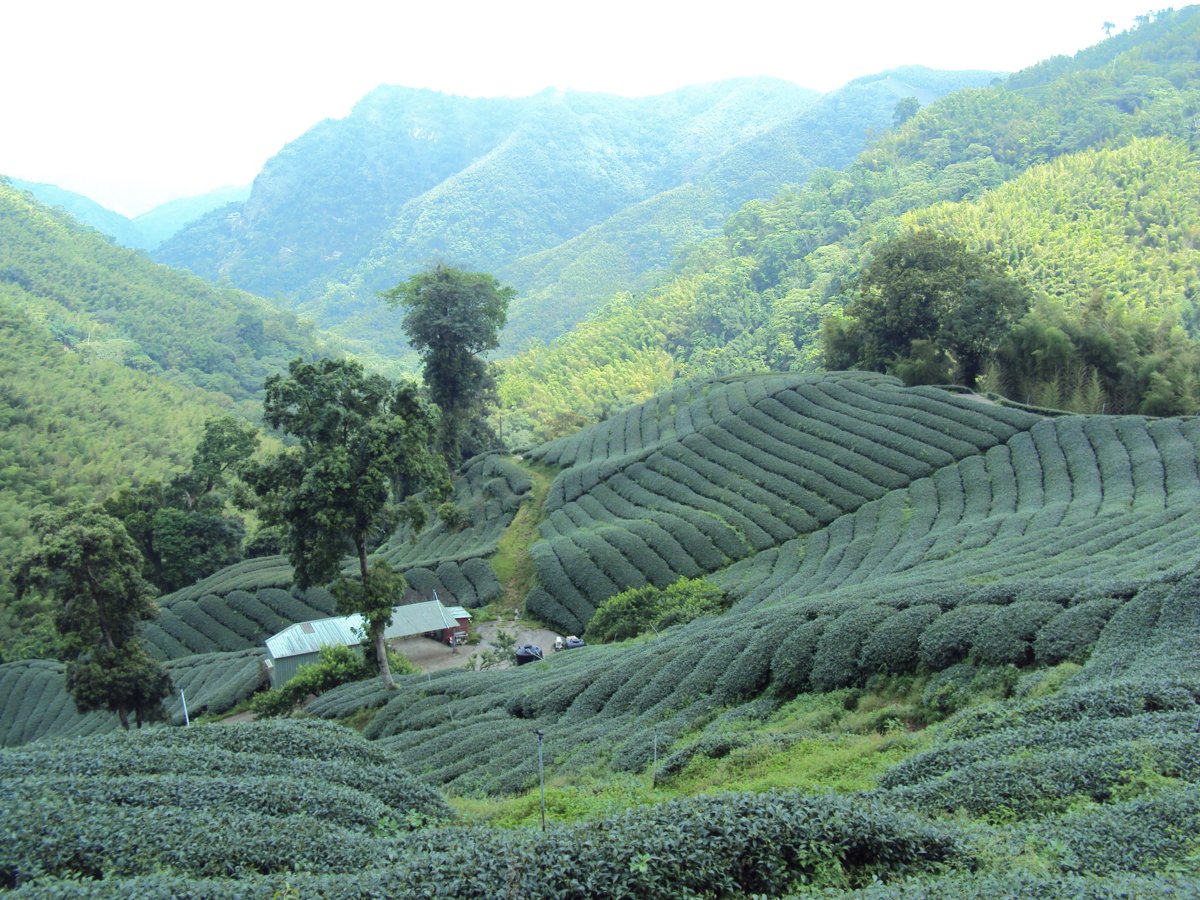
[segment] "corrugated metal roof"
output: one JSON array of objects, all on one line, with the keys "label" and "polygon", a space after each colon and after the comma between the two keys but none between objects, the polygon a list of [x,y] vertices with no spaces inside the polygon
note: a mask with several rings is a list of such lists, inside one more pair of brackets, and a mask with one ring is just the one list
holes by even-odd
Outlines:
[{"label": "corrugated metal roof", "polygon": [[403,605],[393,608],[392,623],[384,630],[385,639],[390,639],[415,635],[431,631],[438,631],[457,625],[452,613],[437,600]]},{"label": "corrugated metal roof", "polygon": [[293,624],[265,641],[268,652],[273,659],[277,659],[317,652],[323,646],[339,645],[350,646],[359,644],[365,636],[365,621],[362,615],[354,615],[315,620]]},{"label": "corrugated metal roof", "polygon": [[[355,615],[314,620],[295,624],[266,640],[267,648],[272,660],[316,652],[323,646],[336,645],[354,646],[366,639],[366,620],[360,615]],[[388,640],[451,628],[457,625],[456,619],[471,616],[461,607],[448,608],[434,600],[420,603],[402,605],[393,608],[392,623],[385,629],[384,637]]]}]

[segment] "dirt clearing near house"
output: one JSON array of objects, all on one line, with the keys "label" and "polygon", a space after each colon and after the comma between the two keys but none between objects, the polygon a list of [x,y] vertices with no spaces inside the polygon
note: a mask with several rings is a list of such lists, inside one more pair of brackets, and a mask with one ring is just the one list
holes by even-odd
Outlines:
[{"label": "dirt clearing near house", "polygon": [[502,629],[515,634],[517,646],[531,643],[541,647],[547,657],[552,656],[556,632],[507,619],[502,619],[471,626],[470,633],[479,635],[481,639],[478,644],[451,648],[442,642],[421,636],[406,638],[390,642],[391,647],[406,656],[422,673],[457,668],[466,668],[468,661],[480,656],[486,651],[496,648],[496,635]]}]

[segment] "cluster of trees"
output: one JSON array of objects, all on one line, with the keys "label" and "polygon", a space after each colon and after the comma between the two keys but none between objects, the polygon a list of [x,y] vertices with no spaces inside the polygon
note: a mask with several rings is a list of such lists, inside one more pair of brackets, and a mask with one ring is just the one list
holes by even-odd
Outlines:
[{"label": "cluster of trees", "polygon": [[67,656],[66,682],[80,712],[107,709],[117,714],[123,727],[129,729],[131,714],[139,725],[165,717],[162,701],[172,689],[169,675],[147,652],[138,636],[139,625],[157,614],[153,587],[142,577],[142,555],[119,521],[94,506],[75,504],[64,509],[39,512],[33,522],[37,546],[18,561],[15,580],[20,594],[34,589],[55,602],[55,624]]},{"label": "cluster of trees", "polygon": [[912,231],[884,245],[858,278],[853,301],[846,307],[845,316],[825,320],[825,362],[833,369],[864,368],[898,375],[908,383],[960,383],[973,389],[998,343],[1031,305],[1031,291],[1009,276],[1000,264],[967,250],[961,242],[930,231]]},{"label": "cluster of trees", "polygon": [[717,614],[727,609],[733,601],[718,586],[702,578],[689,579],[681,577],[675,582],[662,589],[650,584],[626,590],[614,595],[600,604],[587,624],[586,635],[588,640],[597,643],[615,642],[688,622],[703,616]]},{"label": "cluster of trees", "polygon": [[260,441],[258,431],[247,421],[227,416],[208,420],[189,469],[165,481],[155,480],[123,488],[103,502],[104,510],[121,521],[143,555],[145,577],[162,592],[172,592],[243,558],[277,550],[277,544],[267,533],[244,549],[245,522],[232,508],[248,506],[245,487],[237,473],[256,451]]},{"label": "cluster of trees", "polygon": [[[384,563],[371,564],[368,553],[405,522],[419,533],[431,508],[450,495],[450,473],[481,438],[494,382],[480,354],[495,346],[512,292],[487,275],[438,266],[389,291],[386,300],[406,307],[405,327],[424,360],[425,397],[413,381],[394,383],[351,360],[292,360],[287,375],[271,375],[264,383],[263,421],[291,439],[291,445],[263,460],[252,459],[261,441],[255,427],[231,416],[208,420],[188,469],[169,478],[122,489],[100,506],[83,504],[38,513],[33,519],[34,547],[20,558],[16,581],[19,596],[37,595],[52,611],[59,653],[67,658],[67,686],[81,712],[107,707],[118,714],[123,726],[161,716],[161,701],[171,688],[168,675],[149,656],[137,635],[141,622],[156,616],[155,592],[179,588],[243,557],[244,523],[230,510],[253,505],[273,536],[248,550],[286,550],[299,588],[329,584],[342,611],[363,613],[384,685],[393,684],[383,634],[405,579]],[[357,563],[353,576],[343,568],[349,555]]]},{"label": "cluster of trees", "polygon": [[[404,577],[382,561],[371,562],[368,553],[404,523],[419,533],[431,507],[450,495],[450,473],[483,429],[492,380],[480,354],[495,345],[512,292],[487,275],[438,265],[389,291],[384,298],[405,308],[405,333],[422,356],[425,387],[431,404],[411,381],[394,384],[383,376],[367,374],[360,363],[344,360],[292,361],[287,375],[267,378],[263,420],[296,440],[296,445],[246,470],[246,478],[263,501],[265,515],[283,528],[283,542],[300,588],[329,583],[343,613],[362,613],[384,686],[393,684],[383,633],[405,585]],[[344,574],[343,566],[348,553],[357,562],[355,575]],[[457,511],[452,504],[441,514],[451,516]]]},{"label": "cluster of trees", "polygon": [[[1116,307],[1140,294],[1143,336],[1127,343],[1119,331],[1110,337],[1129,346],[1120,386],[1101,398],[1107,409],[1186,409],[1185,359],[1195,336],[1195,282],[1188,277],[1195,205],[1179,199],[1194,196],[1194,165],[1179,161],[1195,149],[1194,109],[1200,108],[1200,83],[1190,62],[1200,26],[1194,9],[1163,14],[1072,59],[1059,58],[984,89],[959,91],[922,107],[840,171],[817,170],[802,187],[745,205],[727,220],[724,236],[695,247],[680,257],[674,278],[636,299],[617,297],[565,339],[505,362],[501,382],[506,421],[524,421],[533,440],[550,436],[561,417],[580,414],[594,421],[606,412],[598,397],[639,399],[672,379],[721,375],[748,369],[810,371],[824,366],[823,322],[841,315],[855,297],[854,285],[878,248],[911,229],[932,228],[995,260],[1036,293],[1048,294],[1068,322],[1079,323],[1095,287]],[[1076,390],[1079,375],[1063,370],[1013,395],[1021,399],[1057,394],[1063,404],[1095,392]],[[983,386],[1008,390],[1006,378],[983,373]],[[1104,385],[1105,377],[1083,364],[1083,383]],[[1175,398],[1177,405],[1164,407],[1145,390]],[[1193,331],[1170,336],[1181,321]],[[912,111],[909,103],[895,111],[901,120]]]}]

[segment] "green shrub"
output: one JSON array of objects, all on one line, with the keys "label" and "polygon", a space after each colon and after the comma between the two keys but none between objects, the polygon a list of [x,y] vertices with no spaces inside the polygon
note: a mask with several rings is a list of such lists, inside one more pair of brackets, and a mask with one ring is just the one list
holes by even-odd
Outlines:
[{"label": "green shrub", "polygon": [[920,662],[928,671],[937,672],[965,659],[973,646],[976,630],[996,613],[997,608],[985,605],[968,605],[954,608],[935,620],[922,634],[919,639]]},{"label": "green shrub", "polygon": [[875,604],[863,604],[844,613],[832,622],[821,636],[813,661],[809,680],[816,691],[828,691],[861,683],[863,679],[858,663],[863,643],[875,628],[896,612],[892,607]]},{"label": "green shrub", "polygon": [[[254,710],[264,716],[286,715],[311,695],[318,695],[339,685],[366,677],[369,669],[363,659],[350,648],[342,645],[331,645],[320,648],[318,662],[299,667],[295,675],[283,685],[260,695],[254,701]],[[407,664],[412,671],[411,664],[389,653],[389,661],[394,658],[402,665]]]},{"label": "green shrub", "polygon": [[950,715],[969,703],[972,698],[970,687],[978,671],[972,664],[959,662],[933,674],[923,691],[922,704],[941,716]]},{"label": "green shrub", "polygon": [[446,501],[439,505],[436,510],[437,515],[448,531],[455,533],[465,530],[471,523],[471,514],[467,509],[460,505],[451,501]]},{"label": "green shrub", "polygon": [[1121,601],[1106,598],[1085,602],[1062,611],[1044,624],[1038,632],[1033,646],[1035,661],[1042,665],[1055,665],[1063,661],[1083,662],[1109,620],[1121,606]]},{"label": "green shrub", "polygon": [[880,623],[863,643],[859,667],[866,677],[879,673],[903,674],[915,672],[920,662],[919,640],[922,634],[942,613],[941,608],[932,604],[923,604],[902,610]]},{"label": "green shrub", "polygon": [[617,641],[691,621],[702,616],[715,614],[729,607],[731,600],[718,586],[702,578],[694,579],[681,578],[663,589],[648,585],[630,589],[614,595],[600,605],[587,626],[586,638],[593,643],[605,643]]},{"label": "green shrub", "polygon": [[1034,659],[1034,642],[1040,628],[1063,610],[1058,604],[1041,601],[1023,601],[1000,608],[977,627],[972,647],[973,656],[982,664],[994,666],[1010,665],[1023,666],[1031,664]]},{"label": "green shrub", "polygon": [[789,699],[811,689],[810,678],[814,656],[822,634],[833,617],[827,616],[799,623],[784,632],[772,657],[771,664],[772,687],[781,697]]}]

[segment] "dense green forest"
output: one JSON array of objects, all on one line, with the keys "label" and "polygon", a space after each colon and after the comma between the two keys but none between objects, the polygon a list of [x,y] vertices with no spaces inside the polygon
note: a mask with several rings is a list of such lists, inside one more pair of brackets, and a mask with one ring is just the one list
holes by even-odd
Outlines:
[{"label": "dense green forest", "polygon": [[[847,169],[815,171],[806,187],[746,204],[726,221],[724,234],[682,255],[674,279],[646,293],[617,295],[589,321],[561,339],[506,362],[502,390],[511,433],[532,438],[552,437],[563,424],[592,420],[665,387],[671,380],[754,369],[811,371],[822,365],[821,324],[840,314],[875,246],[915,224],[958,229],[973,246],[998,253],[1032,289],[1056,301],[1051,314],[1075,322],[1098,287],[1101,301],[1110,296],[1139,309],[1151,336],[1128,350],[1127,366],[1138,369],[1162,347],[1152,336],[1184,324],[1193,340],[1195,323],[1192,205],[1178,199],[1195,195],[1196,115],[1200,110],[1195,51],[1200,15],[1189,9],[1160,17],[1069,59],[1054,59],[985,89],[958,91],[926,107],[880,138]],[[1024,395],[1083,409],[1097,394],[1050,381],[1088,381],[1087,366],[1075,365],[1072,372],[1047,373]],[[1087,222],[1095,226],[1094,237],[1076,240]],[[1118,335],[1124,325],[1114,319],[1104,329]],[[1173,393],[1189,396],[1190,387],[1174,384]]]},{"label": "dense green forest", "polygon": [[859,79],[820,98],[794,118],[729,149],[704,170],[690,174],[688,182],[623,211],[558,247],[522,258],[499,269],[506,281],[519,288],[500,352],[506,356],[531,340],[548,340],[568,330],[616,292],[642,289],[666,276],[679,254],[703,239],[720,233],[724,216],[749,199],[771,197],[784,186],[802,183],[817,166],[842,167],[853,159],[871,133],[891,126],[897,102],[908,97],[927,104],[953,89],[982,84],[992,77],[990,73],[938,72],[918,67],[906,68]]},{"label": "dense green forest", "polygon": [[[311,304],[338,272],[350,273],[370,256],[372,271],[387,256],[409,251],[408,271],[389,270],[370,279],[369,291],[387,288],[438,253],[473,267],[503,251],[544,249],[621,208],[671,186],[671,171],[721,152],[737,135],[758,132],[816,96],[782,81],[692,89],[658,99],[634,101],[600,95],[544,93],[525,99],[470,99],[399,87],[382,86],[363,98],[345,120],[322,122],[268,161],[245,204],[211,214],[160,249],[159,258],[213,278],[222,276],[263,295],[289,297],[294,305]],[[520,213],[520,221],[500,223],[518,200],[538,207]],[[322,313],[334,322],[346,312],[335,307]],[[734,102],[738,93],[752,94],[756,103]]]},{"label": "dense green forest", "polygon": [[0,390],[4,397],[0,454],[0,596],[3,600],[3,636],[23,615],[11,606],[10,563],[26,538],[30,512],[39,505],[101,500],[123,486],[161,479],[182,470],[195,448],[206,419],[228,413],[254,417],[264,378],[297,355],[314,356],[325,346],[292,316],[240,291],[215,289],[197,278],[162,267],[0,182]]},{"label": "dense green forest", "polygon": [[27,543],[30,514],[39,506],[101,500],[123,485],[167,476],[183,466],[200,435],[205,418],[228,411],[228,402],[195,388],[171,383],[99,355],[66,350],[33,311],[23,307],[26,296],[11,285],[0,285],[0,421],[0,635],[6,659],[18,651],[15,638],[30,625],[27,608],[12,605],[11,562]]},{"label": "dense green forest", "polygon": [[301,325],[294,316],[240,291],[215,288],[199,279],[155,264],[143,255],[122,248],[58,211],[48,209],[4,183],[0,185],[0,282],[21,294],[14,307],[28,309],[65,348],[102,357],[174,382],[225,395],[232,402],[246,401],[261,394],[263,378],[295,355],[315,353],[318,346],[310,328]]},{"label": "dense green forest", "polygon": [[375,296],[438,258],[457,266],[490,271],[519,290],[503,345],[507,353],[530,339],[551,340],[585,316],[616,290],[646,286],[682,248],[719,231],[724,216],[752,197],[769,197],[785,184],[801,182],[815,165],[844,166],[862,147],[869,131],[888,128],[898,98],[914,97],[925,103],[961,86],[986,84],[992,73],[944,73],[913,67],[858,80],[823,97],[766,78],[733,80],[635,100],[606,95],[546,92],[523,100],[466,99],[388,86],[365,97],[347,119],[321,123],[268,162],[246,203],[212,213],[179,234],[155,255],[169,263],[276,298],[360,344],[360,352],[394,357],[406,350],[395,316],[379,306]]}]

